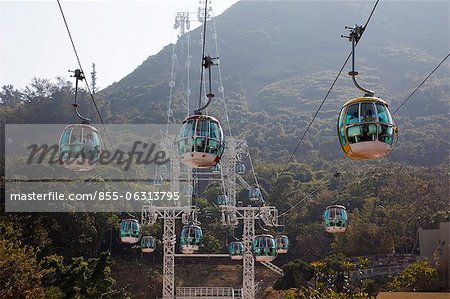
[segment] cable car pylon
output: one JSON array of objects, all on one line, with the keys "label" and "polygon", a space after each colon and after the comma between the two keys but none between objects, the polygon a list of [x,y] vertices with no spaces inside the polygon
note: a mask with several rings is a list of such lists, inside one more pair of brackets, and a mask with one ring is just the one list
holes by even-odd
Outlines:
[{"label": "cable car pylon", "polygon": [[[206,76],[202,75],[199,100],[197,109],[191,110],[191,114],[184,120],[181,130],[177,136],[166,134],[160,142],[170,161],[168,172],[164,177],[164,181],[169,184],[172,192],[181,191],[185,187],[189,187],[190,195],[198,193],[193,191],[193,180],[197,186],[199,181],[222,181],[223,192],[228,198],[223,197],[220,208],[224,225],[235,226],[241,223],[244,227],[244,232],[241,238],[242,243],[236,245],[231,256],[228,252],[224,254],[193,253],[199,247],[200,243],[196,243],[201,237],[198,225],[189,216],[196,207],[183,202],[173,206],[159,207],[148,205],[142,207],[141,225],[154,225],[158,219],[163,219],[163,294],[163,298],[174,298],[185,291],[175,287],[175,259],[189,257],[227,257],[243,261],[243,274],[242,289],[232,289],[244,299],[255,299],[255,256],[253,248],[253,240],[255,236],[255,221],[262,222],[267,226],[277,225],[278,211],[276,207],[263,205],[263,201],[252,202],[253,206],[244,206],[236,200],[238,193],[238,188],[253,189],[241,176],[245,171],[245,166],[242,162],[240,156],[249,154],[245,140],[239,138],[227,137],[226,152],[223,133],[218,120],[206,114],[206,110],[215,98],[212,88],[212,67],[216,65],[218,57],[202,54],[202,71]],[[176,224],[180,219],[183,224],[185,233],[177,237],[176,233]],[[283,271],[269,262],[262,264],[279,274]],[[211,171],[199,170],[192,173],[190,166],[194,168],[211,168]],[[218,90],[223,94],[222,82]],[[177,242],[180,247],[181,254],[177,252]],[[249,157],[253,175],[255,175],[250,157]],[[212,167],[219,165],[216,170],[212,172]],[[257,198],[262,198],[261,189]],[[255,178],[256,188],[260,186]],[[171,111],[171,101],[167,111]],[[174,84],[170,84],[170,88],[174,88]],[[207,97],[207,103],[202,102]],[[186,31],[185,36],[190,34]]]}]

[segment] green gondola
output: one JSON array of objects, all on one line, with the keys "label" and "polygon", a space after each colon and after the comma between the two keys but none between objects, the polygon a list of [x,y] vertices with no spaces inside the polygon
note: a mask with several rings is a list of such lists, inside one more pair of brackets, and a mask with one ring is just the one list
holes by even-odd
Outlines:
[{"label": "green gondola", "polygon": [[239,174],[245,174],[246,170],[246,168],[245,164],[241,163],[238,163],[236,166],[236,172]]},{"label": "green gondola", "polygon": [[229,205],[230,203],[230,201],[227,195],[223,194],[221,194],[217,196],[217,203],[219,206],[220,207],[225,207]]},{"label": "green gondola", "polygon": [[289,238],[285,235],[278,235],[274,238],[276,239],[277,247],[277,253],[284,254],[288,252],[289,246]]},{"label": "green gondola", "polygon": [[338,133],[341,146],[345,154],[351,159],[362,160],[377,159],[386,156],[393,150],[397,136],[398,129],[389,110],[388,105],[384,100],[374,97],[362,97],[351,100],[344,104],[339,117],[338,124]]},{"label": "green gondola", "polygon": [[203,235],[202,230],[199,225],[188,224],[183,227],[180,236],[180,248],[182,253],[187,253],[185,254],[193,253],[198,250],[201,245],[203,240]]},{"label": "green gondola", "polygon": [[271,262],[276,258],[277,254],[277,244],[275,239],[272,235],[268,234],[259,235],[255,236],[253,243],[253,254],[256,261],[261,262]]},{"label": "green gondola", "polygon": [[249,193],[249,199],[252,201],[258,201],[262,199],[262,194],[260,189],[256,187],[250,189],[248,195]]},{"label": "green gondola", "polygon": [[120,225],[120,234],[121,242],[133,244],[138,242],[141,236],[141,227],[139,222],[135,219],[123,219]]},{"label": "green gondola", "polygon": [[244,255],[244,246],[242,242],[231,242],[229,245],[229,254],[231,259],[234,260],[242,260]]},{"label": "green gondola", "polygon": [[152,236],[143,236],[141,240],[141,251],[144,253],[149,253],[154,252],[154,251],[156,248],[156,239]]},{"label": "green gondola", "polygon": [[222,128],[218,120],[213,117],[205,115],[199,115],[195,114],[188,117],[183,121],[183,125],[178,136],[178,152],[182,162],[188,166],[195,168],[210,168],[216,166],[218,162],[219,162],[224,150],[224,138]]},{"label": "green gondola", "polygon": [[85,171],[89,171],[95,168],[98,163],[99,158],[103,148],[103,142],[96,128],[87,124],[72,124],[65,127],[59,140],[59,157],[63,167],[70,170],[82,172]]},{"label": "green gondola", "polygon": [[328,206],[324,212],[323,217],[325,224],[326,231],[333,234],[338,233],[345,233],[348,227],[348,217],[347,212],[345,207],[341,205],[331,205],[333,206]]}]

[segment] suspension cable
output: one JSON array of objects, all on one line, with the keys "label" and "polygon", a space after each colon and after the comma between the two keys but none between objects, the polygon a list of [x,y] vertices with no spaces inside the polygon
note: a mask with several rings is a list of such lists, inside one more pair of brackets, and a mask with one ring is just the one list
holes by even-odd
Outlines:
[{"label": "suspension cable", "polygon": [[[277,217],[281,217],[287,215],[292,210],[300,204],[311,197],[318,191],[328,184],[328,182],[337,177],[337,174],[340,172],[336,172],[332,175],[325,181],[319,186],[309,193],[304,197],[284,212]],[[349,164],[351,160],[348,159],[344,164],[342,167],[343,168],[344,168]]]},{"label": "suspension cable", "polygon": [[[224,90],[223,81],[221,70],[221,65],[220,60],[217,66],[218,66],[219,82],[220,82],[219,89],[222,98],[224,109],[224,113],[225,121],[226,121],[229,133],[229,136],[232,137],[231,125],[230,125],[228,113],[228,109],[226,103]],[[215,21],[215,17],[213,14],[212,18],[213,34],[213,38],[215,42],[215,49],[216,53],[215,56],[220,58],[217,37],[216,25]]]},{"label": "suspension cable", "polygon": [[[61,4],[59,0],[57,0],[58,5],[65,25],[71,44],[77,60],[78,64],[79,67],[82,73],[84,73],[78,53],[76,49],[75,44],[73,39],[63,10]],[[93,94],[88,83],[87,84],[87,80],[85,80],[87,90],[93,103],[100,120],[114,152],[115,148],[107,129],[103,119],[96,102]]]},{"label": "suspension cable", "polygon": [[207,20],[207,16],[208,16],[207,12],[208,6],[208,0],[205,0],[204,15],[203,24],[203,28],[202,47],[202,61],[200,77],[199,99],[198,106],[199,108],[202,107],[202,102],[201,104],[202,98],[204,69],[203,59],[204,60],[205,58],[206,36]]},{"label": "suspension cable", "polygon": [[175,86],[174,75],[174,71],[176,56],[175,50],[176,48],[176,44],[173,45],[171,60],[172,58],[171,75],[171,76],[169,84],[170,89],[169,90],[169,100],[167,114],[167,123],[166,134],[168,134],[170,121],[171,115],[173,118],[173,113],[171,105],[172,105],[173,89]]},{"label": "suspension cable", "polygon": [[450,53],[448,53],[444,58],[431,72],[413,91],[410,95],[405,98],[399,106],[393,113],[394,114],[396,114],[402,107],[417,91],[431,76],[445,61],[450,55]]},{"label": "suspension cable", "polygon": [[[200,76],[199,96],[198,107],[199,108],[194,111],[198,112],[206,108],[209,104],[211,98],[208,98],[208,103],[202,107],[202,96],[204,75],[204,67],[206,66],[210,67],[212,63],[210,56],[208,61],[205,56],[206,38],[207,19],[208,15],[207,12],[208,6],[208,2],[209,1],[205,0],[204,14],[203,25],[202,48],[202,60]],[[194,190],[195,193],[194,198],[194,210],[197,210],[198,197],[199,193],[199,188],[198,169],[194,168],[192,170],[193,174],[193,178]]]},{"label": "suspension cable", "polygon": [[[450,53],[448,53],[444,58],[431,72],[414,90],[401,104],[392,114],[396,114],[401,108],[414,94],[431,76],[445,61],[449,56],[450,58]],[[321,185],[317,188],[315,189],[287,210],[281,214],[280,213],[279,217],[283,216],[287,214],[294,208],[309,198],[327,184],[333,177],[333,176],[328,179]],[[341,168],[345,168],[345,166],[352,160],[347,160],[343,167]],[[370,177],[373,177],[376,175],[376,172],[375,174]]]},{"label": "suspension cable", "polygon": [[186,92],[187,110],[187,116],[191,115],[190,114],[190,96],[191,92],[190,87],[190,63],[191,65],[190,56],[190,34],[188,33],[186,34],[187,54],[187,63],[186,61],[187,67],[187,88]]},{"label": "suspension cable", "polygon": [[[301,143],[306,135],[317,116],[324,104],[332,90],[334,86],[337,81],[352,55],[352,50],[348,55],[341,68],[335,78],[329,89],[314,115],[296,146],[294,150],[285,164],[282,170],[278,175],[274,185],[278,182],[281,175],[286,171],[289,164],[299,148]],[[378,4],[379,0],[377,0],[373,7],[371,12],[363,28],[364,29],[355,45],[356,46],[362,37],[365,30],[369,23],[376,8]]]},{"label": "suspension cable", "polygon": [[312,118],[302,136],[296,146],[293,152],[286,163],[285,164],[282,170],[278,175],[276,180],[274,184],[274,186],[278,183],[279,179],[284,172],[286,171],[288,166],[298,149],[300,145],[310,128],[313,122],[317,116],[319,112],[332,90],[332,89],[337,81],[342,72],[351,56],[351,53],[350,53],[335,78],[333,82],[321,103],[319,107]]},{"label": "suspension cable", "polygon": [[[221,182],[223,195],[231,197],[231,194],[227,194],[226,192],[226,188],[225,183],[223,171],[222,167],[220,167],[220,170]],[[218,164],[215,166],[219,165],[221,164]]]},{"label": "suspension cable", "polygon": [[[109,142],[111,146],[112,151],[115,152],[115,147],[110,135],[99,110],[93,94],[88,83],[87,84],[87,80],[85,80],[86,87],[93,103],[107,137]],[[57,0],[58,5],[68,34],[79,66],[80,72],[84,73],[78,53],[76,49],[75,44],[73,39],[63,10],[61,4],[59,0]],[[123,180],[125,181],[128,186],[129,190],[132,190],[130,183],[126,177],[121,169],[120,170],[123,176]]]},{"label": "suspension cable", "polygon": [[[207,93],[206,84],[203,84],[203,92],[206,96]],[[203,72],[203,79],[205,83],[206,81],[206,74],[207,73]],[[205,109],[205,113],[208,114],[208,105]]]}]

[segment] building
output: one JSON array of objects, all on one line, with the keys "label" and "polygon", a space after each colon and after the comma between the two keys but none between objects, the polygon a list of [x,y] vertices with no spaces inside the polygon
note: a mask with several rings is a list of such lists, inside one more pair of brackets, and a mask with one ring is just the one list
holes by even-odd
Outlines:
[{"label": "building", "polygon": [[421,260],[426,260],[431,262],[435,262],[435,253],[439,260],[439,264],[445,268],[449,270],[449,266],[450,258],[449,260],[450,246],[450,222],[444,222],[439,224],[439,229],[424,230],[421,228],[419,228],[419,235],[420,257]]}]

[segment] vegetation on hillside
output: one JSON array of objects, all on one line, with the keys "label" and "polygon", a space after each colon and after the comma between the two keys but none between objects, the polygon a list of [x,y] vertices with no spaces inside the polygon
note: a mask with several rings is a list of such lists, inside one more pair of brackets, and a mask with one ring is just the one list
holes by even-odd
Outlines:
[{"label": "vegetation on hillside", "polygon": [[[437,291],[448,288],[448,263],[415,263],[394,277],[352,281],[347,272],[364,267],[364,262],[350,262],[349,257],[383,254],[419,254],[418,228],[432,229],[450,218],[448,207],[449,143],[448,109],[450,102],[448,84],[450,77],[445,71],[438,71],[395,116],[401,131],[396,149],[389,157],[380,161],[346,163],[336,136],[337,115],[343,102],[359,94],[348,78],[341,77],[286,170],[281,174],[286,162],[322,100],[349,48],[338,38],[344,26],[368,13],[366,3],[304,1],[266,2],[241,1],[216,19],[227,106],[233,133],[247,139],[266,203],[277,207],[281,213],[290,210],[283,218],[291,246],[289,253],[276,259],[275,263],[284,268],[286,275],[276,282],[273,289],[267,291],[267,296],[283,294],[284,298],[369,298],[381,290]],[[119,243],[118,235],[119,215],[112,213],[4,213],[4,179],[1,183],[0,255],[0,298],[115,298],[132,294],[160,294],[160,267],[139,265],[139,271],[154,279],[149,287],[142,291],[126,290],[124,281],[113,281],[135,265],[124,263],[126,259],[136,259],[136,249]],[[444,2],[408,3],[408,10],[403,9],[403,3],[388,2],[374,19],[360,45],[361,84],[374,89],[396,109],[441,57],[440,49],[447,48],[448,22]],[[159,54],[150,57],[132,73],[106,89],[96,93],[96,101],[106,123],[125,124],[162,123],[166,121],[172,47],[167,45]],[[7,84],[0,91],[1,140],[5,140],[4,124],[49,124],[78,122],[71,107],[74,91],[73,83],[61,78],[54,80],[35,78],[26,89],[19,90]],[[215,201],[221,186],[208,184],[197,201],[199,216],[206,238],[202,252],[225,252],[228,243],[241,234],[241,226],[235,230],[221,225],[219,209]],[[325,207],[335,202],[348,208],[351,223],[346,235],[335,236],[325,233],[320,218]],[[179,75],[172,103],[177,121],[185,116],[185,84]],[[87,92],[81,88],[79,95],[82,113],[93,117],[93,123],[99,122]],[[176,71],[183,75],[185,51],[182,37],[176,46],[177,56]],[[224,120],[223,100],[217,96],[209,112]],[[152,234],[161,238],[162,230],[160,223],[151,228]],[[162,260],[161,242],[153,256],[158,263]],[[191,56],[200,54],[199,43],[192,42]],[[1,173],[4,178],[4,147],[0,146]],[[238,200],[249,205],[245,190],[240,190]],[[193,40],[201,35],[197,29],[191,32]],[[122,257],[113,265],[109,255]],[[421,14],[425,10],[435,16],[431,19]],[[194,85],[191,81],[192,99],[196,98]],[[330,16],[326,22],[319,22],[324,15]],[[103,175],[114,170],[104,167]],[[198,79],[197,69],[190,76]],[[251,182],[253,176],[246,174],[246,179]],[[207,50],[214,54],[212,46]]]}]

